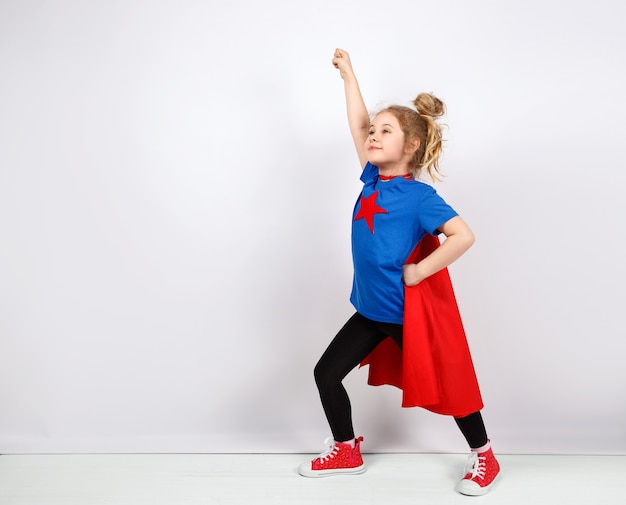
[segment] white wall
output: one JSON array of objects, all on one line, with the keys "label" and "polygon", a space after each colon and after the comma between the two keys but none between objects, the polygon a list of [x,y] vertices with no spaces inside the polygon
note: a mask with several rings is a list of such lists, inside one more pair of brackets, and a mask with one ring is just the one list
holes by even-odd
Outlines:
[{"label": "white wall", "polygon": [[[352,310],[347,300],[351,282],[350,213],[360,187],[358,166],[345,121],[342,82],[330,61],[336,45],[350,51],[369,108],[388,102],[408,103],[421,90],[437,92],[448,104],[449,139],[443,165],[449,177],[437,190],[473,225],[478,244],[451,269],[486,403],[484,416],[498,452],[626,453],[624,282],[625,97],[623,3],[616,1],[362,1],[336,2],[145,0],[102,2],[12,0],[0,4],[0,452],[201,452],[314,451],[328,432],[312,378],[312,366]],[[418,409],[401,410],[398,390],[365,386],[366,370],[357,370],[346,381],[353,400],[356,426],[370,451],[465,451],[464,441],[451,420]]]}]

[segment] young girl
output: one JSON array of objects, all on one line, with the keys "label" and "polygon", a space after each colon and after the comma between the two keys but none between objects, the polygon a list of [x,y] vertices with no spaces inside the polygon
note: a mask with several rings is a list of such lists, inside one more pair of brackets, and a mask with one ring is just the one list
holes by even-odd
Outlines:
[{"label": "young girl", "polygon": [[[499,473],[499,465],[493,454],[480,411],[483,406],[465,336],[446,267],[461,256],[475,241],[471,229],[430,185],[417,181],[426,172],[434,182],[440,174],[438,160],[442,150],[442,133],[436,119],[444,113],[444,104],[432,94],[421,93],[414,102],[415,108],[392,106],[381,111],[370,121],[348,53],[338,48],[331,63],[339,70],[344,83],[349,126],[363,171],[361,177],[364,186],[354,209],[352,227],[352,246],[354,273],[351,302],[357,310],[330,344],[315,367],[315,380],[334,439],[328,451],[299,467],[299,474],[309,477],[362,473],[365,469],[360,451],[362,437],[354,438],[350,402],[341,381],[358,364],[369,364],[369,384],[394,384],[403,390],[403,407],[420,406],[435,412],[453,416],[471,449],[467,471],[456,488],[461,494],[482,495],[489,491]],[[440,244],[436,236],[441,233],[447,238]]]}]

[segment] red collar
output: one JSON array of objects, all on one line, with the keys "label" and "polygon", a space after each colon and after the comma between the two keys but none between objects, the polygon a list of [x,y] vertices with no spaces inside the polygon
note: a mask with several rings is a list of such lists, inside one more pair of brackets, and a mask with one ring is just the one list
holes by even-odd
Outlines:
[{"label": "red collar", "polygon": [[379,179],[383,181],[388,181],[393,179],[397,177],[401,177],[407,180],[412,180],[413,178],[410,174],[396,175],[392,176],[380,175],[379,173]]}]

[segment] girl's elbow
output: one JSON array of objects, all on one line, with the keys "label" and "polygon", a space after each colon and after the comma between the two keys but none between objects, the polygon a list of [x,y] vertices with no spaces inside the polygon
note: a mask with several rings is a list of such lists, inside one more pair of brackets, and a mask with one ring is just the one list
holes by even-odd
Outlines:
[{"label": "girl's elbow", "polygon": [[468,229],[461,235],[460,240],[462,244],[463,251],[467,251],[469,249],[474,245],[475,241],[475,236],[472,231]]},{"label": "girl's elbow", "polygon": [[468,232],[467,241],[467,245],[468,249],[473,246],[476,240],[474,233],[470,230]]}]

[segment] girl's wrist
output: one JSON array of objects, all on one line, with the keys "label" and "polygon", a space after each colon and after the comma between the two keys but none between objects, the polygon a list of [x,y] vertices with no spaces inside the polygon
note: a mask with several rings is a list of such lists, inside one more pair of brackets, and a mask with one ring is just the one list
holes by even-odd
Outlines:
[{"label": "girl's wrist", "polygon": [[353,70],[349,69],[342,72],[341,75],[344,81],[352,81],[356,82],[356,76]]}]

